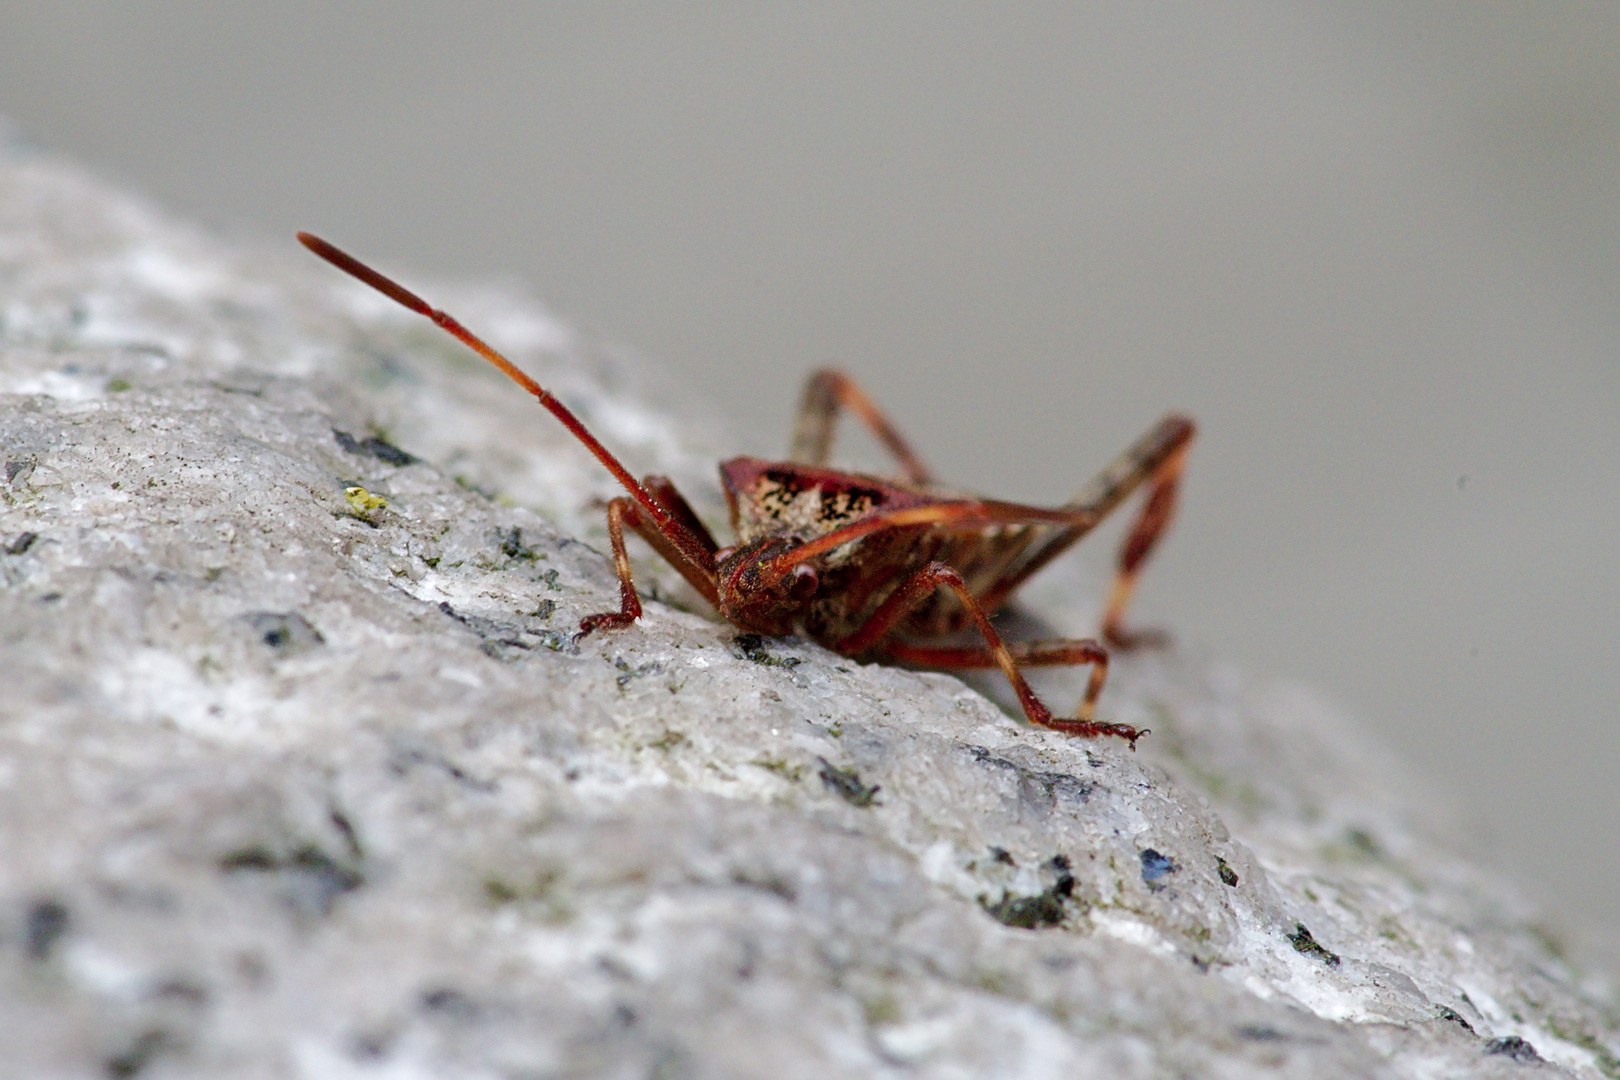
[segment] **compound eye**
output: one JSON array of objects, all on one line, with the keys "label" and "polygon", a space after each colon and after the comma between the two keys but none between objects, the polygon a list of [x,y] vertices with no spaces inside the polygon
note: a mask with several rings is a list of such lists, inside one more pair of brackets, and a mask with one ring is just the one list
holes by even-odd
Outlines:
[{"label": "compound eye", "polygon": [[819,586],[819,577],[816,571],[808,565],[798,564],[792,571],[789,593],[793,600],[801,603],[806,602],[813,598]]}]

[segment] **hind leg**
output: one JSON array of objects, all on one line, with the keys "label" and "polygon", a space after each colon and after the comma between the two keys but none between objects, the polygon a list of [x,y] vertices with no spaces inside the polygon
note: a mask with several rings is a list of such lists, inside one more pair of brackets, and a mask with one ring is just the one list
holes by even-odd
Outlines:
[{"label": "hind leg", "polygon": [[1123,649],[1168,644],[1168,635],[1158,630],[1129,630],[1121,623],[1134,592],[1138,575],[1173,519],[1178,496],[1180,478],[1185,465],[1191,433],[1187,438],[1153,473],[1147,498],[1131,530],[1120,548],[1114,582],[1101,622],[1101,636],[1111,645]]},{"label": "hind leg", "polygon": [[[1009,680],[1031,724],[1074,735],[1095,736],[1112,735],[1127,739],[1133,746],[1142,733],[1130,726],[1092,720],[1093,706],[1106,678],[1107,652],[1093,641],[1058,641],[1009,648],[1001,639],[957,570],[936,561],[916,571],[878,607],[860,628],[831,647],[847,656],[871,652],[887,658],[914,660],[946,667],[999,667]],[[885,640],[906,615],[923,603],[942,585],[954,591],[986,642],[982,649],[932,648]],[[1020,664],[1093,664],[1093,674],[1078,717],[1059,718],[1037,697],[1020,670]]]}]

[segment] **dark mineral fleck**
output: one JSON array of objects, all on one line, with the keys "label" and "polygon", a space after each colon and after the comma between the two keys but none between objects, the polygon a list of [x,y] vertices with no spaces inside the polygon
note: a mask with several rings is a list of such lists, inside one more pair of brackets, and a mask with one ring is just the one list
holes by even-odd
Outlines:
[{"label": "dark mineral fleck", "polygon": [[417,463],[419,459],[382,438],[372,437],[357,441],[351,434],[337,429],[333,429],[334,438],[341,448],[352,454],[371,456],[396,467],[402,467]]},{"label": "dark mineral fleck", "polygon": [[306,618],[295,612],[251,612],[242,617],[261,635],[263,643],[281,655],[288,656],[310,651],[324,644],[324,638]]},{"label": "dark mineral fleck", "polygon": [[845,801],[858,808],[869,808],[877,804],[876,795],[880,789],[880,785],[868,785],[862,781],[855,771],[841,769],[833,765],[824,758],[818,758],[821,764],[819,775],[825,787],[842,797]]},{"label": "dark mineral fleck", "polygon": [[1066,915],[1065,903],[1072,895],[1076,884],[1068,858],[1059,853],[1041,867],[1054,875],[1054,884],[1040,893],[1029,896],[1014,896],[1004,893],[1000,900],[992,903],[981,898],[981,904],[991,916],[1006,925],[1027,929],[1034,929],[1060,924]]},{"label": "dark mineral fleck", "polygon": [[1503,1055],[1518,1063],[1525,1064],[1538,1063],[1544,1060],[1531,1044],[1519,1036],[1504,1036],[1492,1039],[1485,1044],[1484,1053],[1488,1055]]},{"label": "dark mineral fleck", "polygon": [[71,924],[70,912],[65,905],[54,899],[41,899],[32,904],[27,912],[25,928],[25,951],[30,960],[43,961],[49,957],[56,943],[66,934]]},{"label": "dark mineral fleck", "polygon": [[1140,851],[1141,873],[1142,880],[1151,886],[1178,869],[1173,860],[1151,848]]},{"label": "dark mineral fleck", "polygon": [[1301,923],[1296,923],[1295,931],[1287,936],[1294,949],[1302,954],[1318,957],[1330,967],[1338,967],[1341,961],[1340,957],[1316,941],[1309,930]]}]

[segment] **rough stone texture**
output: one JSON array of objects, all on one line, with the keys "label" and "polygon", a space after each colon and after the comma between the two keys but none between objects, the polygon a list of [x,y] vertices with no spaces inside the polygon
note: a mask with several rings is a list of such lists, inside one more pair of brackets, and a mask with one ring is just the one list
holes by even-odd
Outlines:
[{"label": "rough stone texture", "polygon": [[[8,137],[0,154],[0,1021],[7,1067],[27,1076],[390,1077],[710,1076],[1395,1077],[1620,1076],[1614,1002],[1603,983],[1578,975],[1511,892],[1451,854],[1446,831],[1392,765],[1302,690],[1252,686],[1188,646],[1118,663],[1104,714],[1153,729],[1138,751],[1031,730],[954,677],[853,664],[801,640],[747,640],[710,618],[653,601],[637,627],[570,642],[579,617],[617,603],[595,500],[613,485],[545,414],[450,340],[297,250],[227,240],[181,224]],[[641,367],[566,328],[516,293],[423,286],[564,396],[638,471],[667,471],[714,509],[716,448],[694,437]],[[1084,633],[1096,607],[1091,581],[1066,561],[1030,590],[1029,607],[1053,629]],[[1079,684],[1057,675],[1041,686],[1065,703]]]}]

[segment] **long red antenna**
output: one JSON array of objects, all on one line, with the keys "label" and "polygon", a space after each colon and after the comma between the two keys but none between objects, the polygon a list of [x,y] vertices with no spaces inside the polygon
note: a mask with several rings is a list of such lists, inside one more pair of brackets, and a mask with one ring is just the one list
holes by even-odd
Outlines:
[{"label": "long red antenna", "polygon": [[415,294],[326,241],[307,232],[297,232],[298,240],[315,254],[414,312],[428,318],[478,353],[529,392],[596,456],[654,521],[661,533],[677,538],[685,531],[660,504],[650,495],[617,458],[600,443],[567,407],[511,362],[444,311],[434,308]]}]

